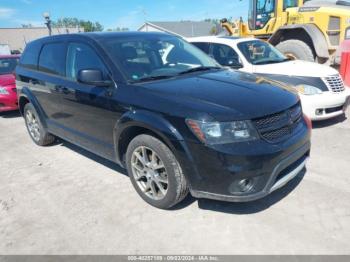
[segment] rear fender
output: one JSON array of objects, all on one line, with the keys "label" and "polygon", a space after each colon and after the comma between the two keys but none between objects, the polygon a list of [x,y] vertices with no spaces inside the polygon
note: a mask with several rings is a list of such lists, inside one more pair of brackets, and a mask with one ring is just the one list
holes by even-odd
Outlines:
[{"label": "rear fender", "polygon": [[21,90],[21,92],[18,98],[19,103],[20,101],[20,100],[24,98],[26,99],[33,105],[37,112],[39,116],[41,122],[44,128],[47,128],[46,118],[47,120],[47,118],[43,110],[38,101],[34,95],[29,88],[25,87],[24,86]]}]

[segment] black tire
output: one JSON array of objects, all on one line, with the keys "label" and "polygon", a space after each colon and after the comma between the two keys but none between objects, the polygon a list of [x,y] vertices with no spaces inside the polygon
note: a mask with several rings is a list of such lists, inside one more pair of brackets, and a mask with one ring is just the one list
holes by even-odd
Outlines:
[{"label": "black tire", "polygon": [[305,42],[298,40],[287,40],[280,43],[275,47],[284,54],[290,57],[293,57],[297,59],[306,61],[315,62],[315,58],[312,49]]},{"label": "black tire", "polygon": [[[51,144],[55,142],[56,138],[52,135],[46,131],[41,122],[37,112],[33,105],[31,103],[27,103],[24,108],[24,114],[23,114],[28,132],[30,136],[34,143],[40,146],[46,146]],[[31,133],[28,121],[27,114],[30,113],[35,117],[38,127],[38,136],[35,136]]]},{"label": "black tire", "polygon": [[[168,209],[172,207],[183,200],[187,196],[188,192],[188,187],[186,179],[179,164],[174,155],[168,147],[162,142],[156,138],[152,136],[148,135],[139,135],[132,140],[128,146],[126,157],[126,164],[128,173],[132,183],[135,189],[142,199],[151,205],[158,208],[163,209]],[[153,199],[147,195],[142,191],[135,178],[132,169],[132,157],[135,151],[141,147],[146,147],[151,150],[155,152],[163,163],[167,174],[168,183],[167,186],[167,191],[163,199],[157,200]]]}]

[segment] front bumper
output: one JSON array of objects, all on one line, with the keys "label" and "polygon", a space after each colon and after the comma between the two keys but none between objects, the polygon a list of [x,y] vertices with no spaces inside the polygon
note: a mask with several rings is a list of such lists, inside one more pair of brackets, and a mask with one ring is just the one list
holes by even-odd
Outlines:
[{"label": "front bumper", "polygon": [[[272,192],[283,186],[299,174],[305,168],[305,164],[310,154],[310,133],[305,126],[303,130],[286,141],[280,144],[271,144],[263,140],[249,143],[244,143],[233,145],[221,145],[214,148],[210,148],[200,144],[191,144],[189,146],[197,172],[192,173],[189,177],[191,195],[197,198],[207,198],[211,199],[235,202],[243,202],[252,201],[266,196]],[[243,179],[250,179],[255,184],[249,192],[241,192],[237,191],[237,182]]]},{"label": "front bumper", "polygon": [[340,115],[344,113],[346,109],[347,102],[350,98],[350,88],[345,88],[345,91],[340,93],[326,92],[321,93],[323,94],[307,96],[305,95],[300,95],[303,109],[304,113],[313,121],[329,119]]}]

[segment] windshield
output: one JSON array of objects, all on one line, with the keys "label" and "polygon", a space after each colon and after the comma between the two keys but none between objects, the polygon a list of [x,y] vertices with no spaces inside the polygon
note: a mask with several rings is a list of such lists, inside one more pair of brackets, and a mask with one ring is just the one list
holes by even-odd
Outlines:
[{"label": "windshield", "polygon": [[249,63],[257,65],[260,64],[278,63],[281,62],[288,60],[283,54],[271,45],[265,42],[257,40],[253,40],[251,41],[247,41],[239,43],[238,46],[239,49]]},{"label": "windshield", "polygon": [[311,3],[309,4],[318,3],[327,3],[334,4],[343,2],[348,3],[350,4],[350,0],[304,0],[304,4],[308,4]]},{"label": "windshield", "polygon": [[15,70],[16,67],[18,63],[18,58],[0,58],[0,75],[8,74],[12,74]]},{"label": "windshield", "polygon": [[162,36],[153,36],[141,37],[137,36],[120,39],[116,38],[112,38],[104,41],[103,44],[113,60],[119,67],[129,81],[137,82],[147,79],[159,79],[197,71],[192,69],[205,70],[209,70],[219,66],[215,61],[203,52],[180,38],[166,35]]}]

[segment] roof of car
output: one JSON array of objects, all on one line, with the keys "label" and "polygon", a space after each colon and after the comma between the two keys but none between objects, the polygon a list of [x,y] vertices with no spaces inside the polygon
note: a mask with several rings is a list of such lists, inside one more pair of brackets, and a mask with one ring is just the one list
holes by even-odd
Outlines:
[{"label": "roof of car", "polygon": [[200,41],[209,42],[228,43],[233,43],[237,44],[237,43],[249,41],[254,40],[259,40],[255,38],[244,38],[229,36],[205,36],[203,37],[198,37],[190,38],[186,38],[187,41],[192,42],[202,42]]},{"label": "roof of car", "polygon": [[129,31],[127,32],[95,32],[81,33],[67,34],[63,34],[51,36],[49,36],[35,40],[32,42],[40,41],[38,42],[43,42],[53,40],[65,39],[74,38],[80,38],[85,37],[91,39],[98,40],[114,38],[122,37],[126,38],[133,37],[140,37],[146,38],[150,37],[159,36],[170,35],[162,32],[145,32],[133,31]]}]

